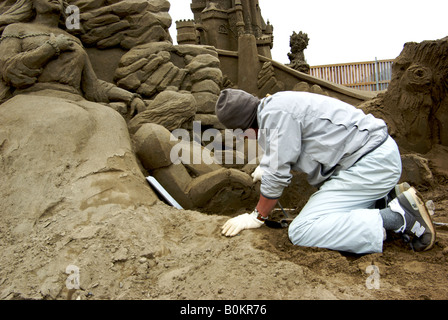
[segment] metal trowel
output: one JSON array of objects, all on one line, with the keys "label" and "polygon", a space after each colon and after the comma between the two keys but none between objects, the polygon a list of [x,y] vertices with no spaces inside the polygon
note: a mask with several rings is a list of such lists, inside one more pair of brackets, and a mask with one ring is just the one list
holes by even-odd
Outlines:
[{"label": "metal trowel", "polygon": [[280,229],[281,228],[287,228],[292,221],[293,220],[284,209],[280,203],[281,202],[277,202],[277,203],[281,210],[284,216],[284,218],[278,221],[269,219],[265,221],[265,225],[270,228]]}]

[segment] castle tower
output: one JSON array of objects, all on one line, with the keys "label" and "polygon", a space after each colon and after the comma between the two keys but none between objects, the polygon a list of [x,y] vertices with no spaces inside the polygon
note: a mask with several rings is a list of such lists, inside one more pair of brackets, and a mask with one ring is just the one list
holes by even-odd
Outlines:
[{"label": "castle tower", "polygon": [[205,35],[205,39],[200,38],[201,44],[205,44],[213,46],[217,48],[230,50],[231,46],[230,44],[231,40],[231,37],[229,33],[230,28],[229,23],[229,19],[228,10],[224,9],[220,4],[219,1],[214,1],[208,0],[205,9],[201,13],[201,18],[203,30]]},{"label": "castle tower", "polygon": [[235,0],[235,9],[234,7],[235,13],[235,20],[236,20],[235,24],[238,36],[244,34],[245,30],[245,25],[244,21],[243,8],[241,1],[242,0]]},{"label": "castle tower", "polygon": [[206,0],[192,0],[191,3],[190,7],[192,12],[194,16],[194,20],[196,21],[200,21],[201,19],[201,12],[205,9],[206,5]]},{"label": "castle tower", "polygon": [[176,21],[177,39],[177,43],[180,44],[197,44],[198,40],[197,38],[198,38],[195,25],[194,20],[182,20],[180,21]]}]

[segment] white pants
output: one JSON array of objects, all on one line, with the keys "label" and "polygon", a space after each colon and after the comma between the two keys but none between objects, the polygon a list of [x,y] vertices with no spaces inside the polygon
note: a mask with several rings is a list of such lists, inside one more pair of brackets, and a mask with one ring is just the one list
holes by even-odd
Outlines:
[{"label": "white pants", "polygon": [[325,182],[317,192],[310,197],[309,201],[289,227],[289,237],[293,244],[301,246],[318,247],[361,254],[366,253],[382,252],[383,242],[383,223],[378,209],[373,209],[376,201],[386,196],[399,180],[401,175],[401,159],[398,148],[394,140],[390,137],[382,145],[362,158],[349,169],[340,171]]}]

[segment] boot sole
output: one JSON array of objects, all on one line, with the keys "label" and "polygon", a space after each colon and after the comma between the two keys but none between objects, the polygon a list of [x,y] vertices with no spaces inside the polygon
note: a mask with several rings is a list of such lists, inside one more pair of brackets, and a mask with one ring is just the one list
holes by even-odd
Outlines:
[{"label": "boot sole", "polygon": [[408,182],[404,182],[400,184],[395,186],[395,192],[396,196],[397,196],[405,191],[409,190],[411,187]]},{"label": "boot sole", "polygon": [[425,205],[421,199],[418,195],[416,189],[412,187],[407,190],[408,191],[403,193],[406,197],[411,205],[417,210],[420,212],[422,218],[430,230],[431,234],[431,238],[430,245],[429,245],[422,251],[426,251],[431,249],[434,245],[436,236],[436,232],[430,215]]}]

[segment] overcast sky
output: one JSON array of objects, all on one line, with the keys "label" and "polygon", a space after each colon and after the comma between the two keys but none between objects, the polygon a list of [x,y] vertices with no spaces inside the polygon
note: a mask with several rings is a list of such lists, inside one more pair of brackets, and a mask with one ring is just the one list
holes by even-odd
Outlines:
[{"label": "overcast sky", "polygon": [[[305,58],[310,66],[351,62],[371,61],[375,59],[394,59],[399,55],[405,43],[410,41],[419,42],[426,40],[435,40],[448,36],[448,0],[377,0],[373,1],[349,0],[259,0],[263,18],[274,26],[274,47],[272,51],[273,60],[283,63],[290,63],[286,53],[290,52],[289,39],[293,32],[301,31],[307,33],[310,39],[308,47],[305,51]],[[171,4],[170,14],[173,22],[170,32],[176,44],[175,20],[192,19],[193,15],[190,9],[191,0],[169,0]]]}]

